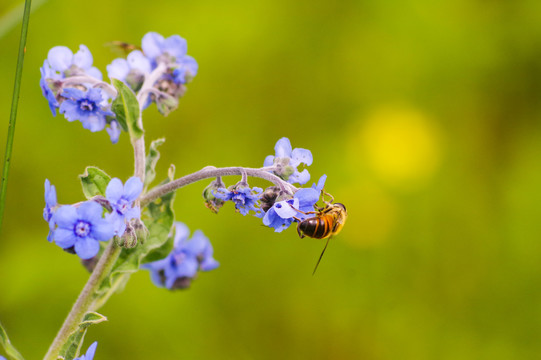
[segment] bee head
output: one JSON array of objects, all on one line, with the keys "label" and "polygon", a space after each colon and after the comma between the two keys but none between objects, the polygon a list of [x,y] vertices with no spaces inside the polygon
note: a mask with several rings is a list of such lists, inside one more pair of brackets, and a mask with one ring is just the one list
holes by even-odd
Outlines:
[{"label": "bee head", "polygon": [[347,211],[345,205],[344,205],[341,203],[335,203],[334,205],[339,207],[342,208],[347,214]]}]

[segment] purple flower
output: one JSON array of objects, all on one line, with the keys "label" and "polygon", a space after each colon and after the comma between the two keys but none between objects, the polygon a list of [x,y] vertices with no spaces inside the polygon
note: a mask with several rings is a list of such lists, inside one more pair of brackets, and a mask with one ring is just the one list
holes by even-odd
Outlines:
[{"label": "purple flower", "polygon": [[97,342],[94,342],[87,350],[86,354],[74,359],[75,360],[93,360],[97,346]]},{"label": "purple flower", "polygon": [[248,214],[250,210],[254,211],[256,216],[262,215],[258,202],[262,189],[258,187],[251,189],[249,187],[237,186],[233,186],[230,191],[224,188],[219,189],[213,193],[216,198],[226,201],[234,201],[236,210],[244,216]]},{"label": "purple flower", "polygon": [[49,233],[47,239],[51,243],[53,239],[53,234],[55,226],[54,215],[54,209],[57,205],[57,199],[55,186],[50,184],[50,182],[47,178],[45,181],[45,201],[46,205],[44,209],[43,214],[44,220],[48,222],[49,226]]},{"label": "purple flower", "polygon": [[275,156],[270,155],[265,158],[264,165],[266,167],[275,165],[277,167],[274,171],[276,175],[280,176],[291,184],[298,183],[302,185],[309,181],[310,175],[307,169],[304,169],[301,173],[296,169],[300,164],[304,164],[308,166],[312,164],[313,158],[310,150],[299,148],[292,149],[289,139],[284,137],[278,140],[275,146]]},{"label": "purple flower", "polygon": [[103,130],[107,124],[106,116],[115,116],[109,109],[107,99],[103,94],[102,90],[98,88],[90,88],[87,92],[74,88],[67,88],[62,92],[62,96],[66,98],[60,106],[60,113],[63,113],[68,121],[80,120],[84,128],[94,132]]},{"label": "purple flower", "polygon": [[204,271],[209,271],[216,268],[220,265],[213,257],[213,248],[208,238],[199,230],[195,231],[191,239],[188,241],[189,229],[183,223],[175,222],[175,229],[174,248],[170,254],[164,259],[143,265],[142,268],[150,271],[152,281],[159,287],[165,287],[171,290],[176,289],[180,289],[188,287],[199,270]]},{"label": "purple flower", "polygon": [[68,48],[64,46],[56,46],[49,50],[47,60],[52,70],[63,77],[82,75],[87,75],[102,80],[102,74],[97,68],[92,66],[93,60],[92,54],[85,45],[80,45],[79,51],[75,54]]},{"label": "purple flower", "polygon": [[114,225],[115,235],[122,236],[126,229],[126,223],[132,219],[140,217],[140,208],[137,206],[133,206],[133,202],[138,198],[142,191],[143,187],[142,181],[137,177],[132,177],[126,181],[124,186],[119,178],[112,178],[106,189],[106,197],[114,211],[107,215],[107,217],[111,222]]},{"label": "purple flower", "polygon": [[48,61],[44,59],[44,63],[40,70],[41,75],[40,82],[40,86],[42,90],[43,95],[47,100],[51,111],[54,117],[56,114],[56,110],[59,106],[56,96],[54,92],[50,86],[50,82],[53,82],[62,79],[63,75],[56,73],[51,67]]},{"label": "purple flower", "polygon": [[314,211],[314,206],[319,199],[320,192],[312,188],[302,188],[297,191],[292,199],[284,200],[276,202],[274,204],[265,214],[263,221],[264,225],[274,228],[276,232],[280,232],[289,227],[293,221],[301,220],[313,216],[312,214],[303,214]]},{"label": "purple flower", "polygon": [[119,58],[113,60],[111,64],[107,65],[108,77],[118,79],[129,85],[133,90],[137,90],[142,84],[146,75],[151,72],[151,62],[140,50],[133,50],[127,57],[127,59]]},{"label": "purple flower", "polygon": [[54,217],[57,227],[54,233],[54,239],[56,244],[64,249],[68,249],[72,247],[80,258],[85,259],[89,259],[97,255],[100,247],[99,241],[106,241],[110,239],[114,236],[114,229],[112,224],[108,221],[102,218],[103,209],[100,205],[92,201],[88,201],[83,203],[78,207],[70,205],[61,206],[56,212]]}]

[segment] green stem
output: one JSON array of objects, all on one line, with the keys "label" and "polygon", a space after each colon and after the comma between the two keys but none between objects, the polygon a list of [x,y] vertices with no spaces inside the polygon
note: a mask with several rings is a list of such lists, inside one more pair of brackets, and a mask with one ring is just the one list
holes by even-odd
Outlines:
[{"label": "green stem", "polygon": [[14,87],[7,138],[5,155],[2,178],[2,183],[0,191],[0,232],[1,230],[3,217],[4,213],[7,189],[7,182],[9,174],[15,130],[16,119],[21,82],[24,58],[27,35],[31,5],[31,0],[26,0],[25,3],[19,48]]},{"label": "green stem", "polygon": [[121,251],[120,247],[116,245],[114,239],[111,239],[90,277],[72,308],[65,321],[45,356],[44,360],[56,360],[62,347],[66,342],[71,334],[75,331],[82,320],[85,314],[89,311],[94,300],[94,295],[102,282],[110,272],[116,261]]}]

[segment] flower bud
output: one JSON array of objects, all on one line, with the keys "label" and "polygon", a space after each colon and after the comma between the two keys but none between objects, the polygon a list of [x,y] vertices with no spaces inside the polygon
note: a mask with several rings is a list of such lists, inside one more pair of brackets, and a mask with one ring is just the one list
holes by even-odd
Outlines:
[{"label": "flower bud", "polygon": [[218,178],[210,183],[203,191],[202,195],[205,200],[205,206],[211,210],[212,212],[217,214],[220,208],[224,205],[224,201],[218,198],[214,195],[217,190],[221,188],[225,188],[225,185],[219,176]]},{"label": "flower bud", "polygon": [[131,226],[132,224],[134,231],[135,229],[135,234],[138,242],[140,243],[144,243],[148,237],[149,235],[149,231],[144,224],[139,218],[136,218],[131,220]]},{"label": "flower bud", "polygon": [[135,247],[137,244],[137,237],[135,231],[135,230],[131,224],[132,223],[128,224],[127,224],[125,232],[121,238],[121,246],[127,248],[125,249],[130,249]]},{"label": "flower bud", "polygon": [[261,209],[265,212],[267,212],[274,204],[280,192],[280,188],[276,186],[273,186],[266,188],[260,197]]}]

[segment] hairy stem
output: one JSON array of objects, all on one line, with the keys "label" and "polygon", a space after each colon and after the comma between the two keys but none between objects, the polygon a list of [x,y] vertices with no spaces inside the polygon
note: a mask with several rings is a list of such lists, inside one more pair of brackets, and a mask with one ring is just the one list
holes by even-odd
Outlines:
[{"label": "hairy stem", "polygon": [[11,161],[15,130],[16,119],[17,113],[24,59],[24,55],[26,50],[26,43],[31,6],[31,0],[26,0],[24,9],[17,63],[15,77],[10,117],[6,142],[6,147],[2,178],[2,182],[0,190],[0,229],[1,229],[4,212],[7,189],[7,184]]},{"label": "hairy stem", "polygon": [[66,342],[71,334],[75,331],[85,315],[90,309],[94,299],[94,294],[104,279],[110,272],[120,253],[121,248],[116,245],[114,240],[111,239],[95,268],[76,301],[43,360],[56,360],[62,347]]},{"label": "hairy stem", "polygon": [[[143,108],[156,81],[163,75],[166,70],[166,66],[161,62],[146,78],[137,96],[137,98],[139,105],[139,116],[137,124],[140,129],[144,130],[142,116]],[[146,155],[145,152],[145,142],[144,135],[137,139],[132,139],[132,142],[134,150],[134,175],[140,178],[143,183],[145,179]]]},{"label": "hairy stem", "polygon": [[208,167],[160,186],[156,187],[140,198],[140,202],[141,208],[147,205],[163,195],[195,182],[205,179],[216,177],[235,175],[241,175],[245,174],[248,176],[261,178],[271,182],[278,186],[282,189],[292,194],[297,191],[296,187],[286,182],[277,176],[264,170],[251,168],[235,167],[219,168]]}]

